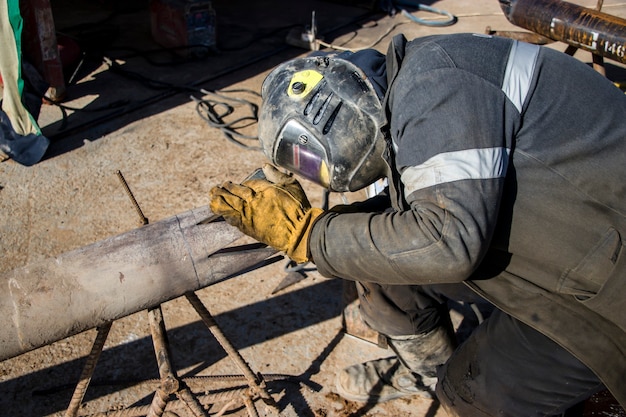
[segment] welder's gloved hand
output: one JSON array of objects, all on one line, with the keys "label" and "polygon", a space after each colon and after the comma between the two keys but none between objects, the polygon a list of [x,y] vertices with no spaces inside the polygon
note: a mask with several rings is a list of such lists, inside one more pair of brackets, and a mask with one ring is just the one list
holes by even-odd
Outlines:
[{"label": "welder's gloved hand", "polygon": [[308,252],[308,238],[315,219],[322,214],[323,210],[316,208],[312,208],[306,195],[301,186],[295,178],[279,171],[271,165],[267,164],[263,168],[266,179],[253,179],[245,181],[241,184],[226,182],[222,186],[214,187],[210,192],[211,201],[210,208],[213,213],[222,215],[228,223],[238,228],[244,233],[274,248],[285,252],[294,262],[301,263],[309,261]]}]

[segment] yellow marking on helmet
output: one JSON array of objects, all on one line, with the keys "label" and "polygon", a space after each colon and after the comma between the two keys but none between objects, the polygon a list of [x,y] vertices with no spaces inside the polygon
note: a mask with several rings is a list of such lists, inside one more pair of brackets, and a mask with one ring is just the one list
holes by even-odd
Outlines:
[{"label": "yellow marking on helmet", "polygon": [[323,78],[322,74],[314,70],[306,70],[297,72],[293,75],[288,88],[288,96],[302,98],[306,97],[311,91]]}]

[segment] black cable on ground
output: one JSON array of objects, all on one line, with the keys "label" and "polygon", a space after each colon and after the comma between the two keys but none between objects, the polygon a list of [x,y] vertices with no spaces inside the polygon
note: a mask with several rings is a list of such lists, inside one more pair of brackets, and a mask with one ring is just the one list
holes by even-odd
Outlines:
[{"label": "black cable on ground", "polygon": [[[183,91],[188,92],[197,86],[226,75],[268,58],[276,55],[293,47],[285,44],[267,52],[253,57],[237,65],[223,69],[215,74],[195,82],[190,86],[186,86],[182,89],[176,88],[172,90],[168,90],[154,96],[145,99],[130,103],[129,105],[116,108],[115,110],[100,117],[89,121],[77,126],[62,131],[55,134],[47,134],[46,136],[53,141],[57,141],[90,128],[100,125],[115,118],[132,112],[144,108],[149,105],[156,103],[164,99],[169,98]],[[377,13],[368,12],[350,21],[328,30],[324,34],[330,34],[340,29],[354,24]],[[160,85],[159,88],[164,89],[165,85]],[[53,104],[58,105],[58,103]]]},{"label": "black cable on ground", "polygon": [[[258,119],[258,106],[253,102],[240,98],[227,96],[228,93],[245,93],[261,97],[257,92],[247,89],[234,89],[215,92],[187,85],[181,85],[157,80],[147,77],[142,74],[125,69],[110,58],[105,57],[104,61],[112,72],[131,80],[136,81],[151,89],[184,92],[199,93],[209,97],[200,99],[193,95],[189,97],[197,103],[196,110],[199,116],[208,123],[210,127],[221,130],[227,140],[243,148],[253,150],[261,150],[260,146],[252,146],[245,144],[240,140],[257,140],[257,136],[246,135],[238,132],[238,130],[248,127],[256,123]],[[83,109],[69,107],[48,99],[52,103],[61,109],[62,115],[62,127],[67,125],[67,110],[78,112],[82,111],[89,112],[101,111],[128,104],[128,101],[121,100],[99,108]],[[228,122],[223,119],[234,113],[236,104],[246,106],[249,110],[249,115]]]},{"label": "black cable on ground", "polygon": [[[250,101],[239,98],[229,97],[219,93],[238,93],[243,92],[255,95],[260,97],[260,94],[254,91],[245,89],[238,89],[236,90],[222,90],[218,93],[205,90],[200,90],[210,98],[199,99],[192,95],[190,98],[196,102],[196,110],[200,117],[207,122],[210,127],[220,129],[226,138],[232,143],[245,149],[254,150],[262,150],[261,146],[249,146],[238,139],[258,141],[258,137],[239,133],[238,130],[252,125],[257,123],[258,119],[258,106]],[[224,117],[234,113],[235,109],[229,102],[234,102],[248,107],[251,114],[248,116],[241,117],[229,122],[224,122]]]}]

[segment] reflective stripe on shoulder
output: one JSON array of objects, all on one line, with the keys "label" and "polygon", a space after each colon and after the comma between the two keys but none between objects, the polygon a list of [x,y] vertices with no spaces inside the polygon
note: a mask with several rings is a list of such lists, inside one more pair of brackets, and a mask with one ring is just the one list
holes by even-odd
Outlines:
[{"label": "reflective stripe on shoulder", "polygon": [[510,51],[502,86],[502,90],[515,106],[520,113],[525,100],[529,91],[533,75],[536,65],[537,58],[540,48],[539,46],[517,41],[514,41]]},{"label": "reflective stripe on shoulder", "polygon": [[503,148],[488,148],[484,149],[473,149],[442,153],[434,156],[418,166],[413,166],[405,169],[401,175],[401,180],[405,188],[405,196],[424,188],[455,181],[471,179],[484,179],[503,178],[506,174],[508,162],[509,149]]}]

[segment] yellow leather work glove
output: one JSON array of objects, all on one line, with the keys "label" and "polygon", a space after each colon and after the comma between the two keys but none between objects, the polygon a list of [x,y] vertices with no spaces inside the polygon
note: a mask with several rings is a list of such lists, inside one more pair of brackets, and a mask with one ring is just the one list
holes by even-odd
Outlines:
[{"label": "yellow leather work glove", "polygon": [[298,263],[308,262],[308,238],[313,224],[316,218],[324,212],[320,209],[311,207],[309,200],[298,181],[294,178],[277,170],[274,166],[267,164],[262,168],[266,179],[253,179],[245,181],[241,184],[235,184],[229,181],[220,186],[214,187],[210,192],[210,208],[213,213],[222,215],[227,222],[236,227],[246,234],[278,250],[283,251],[294,261]]}]

